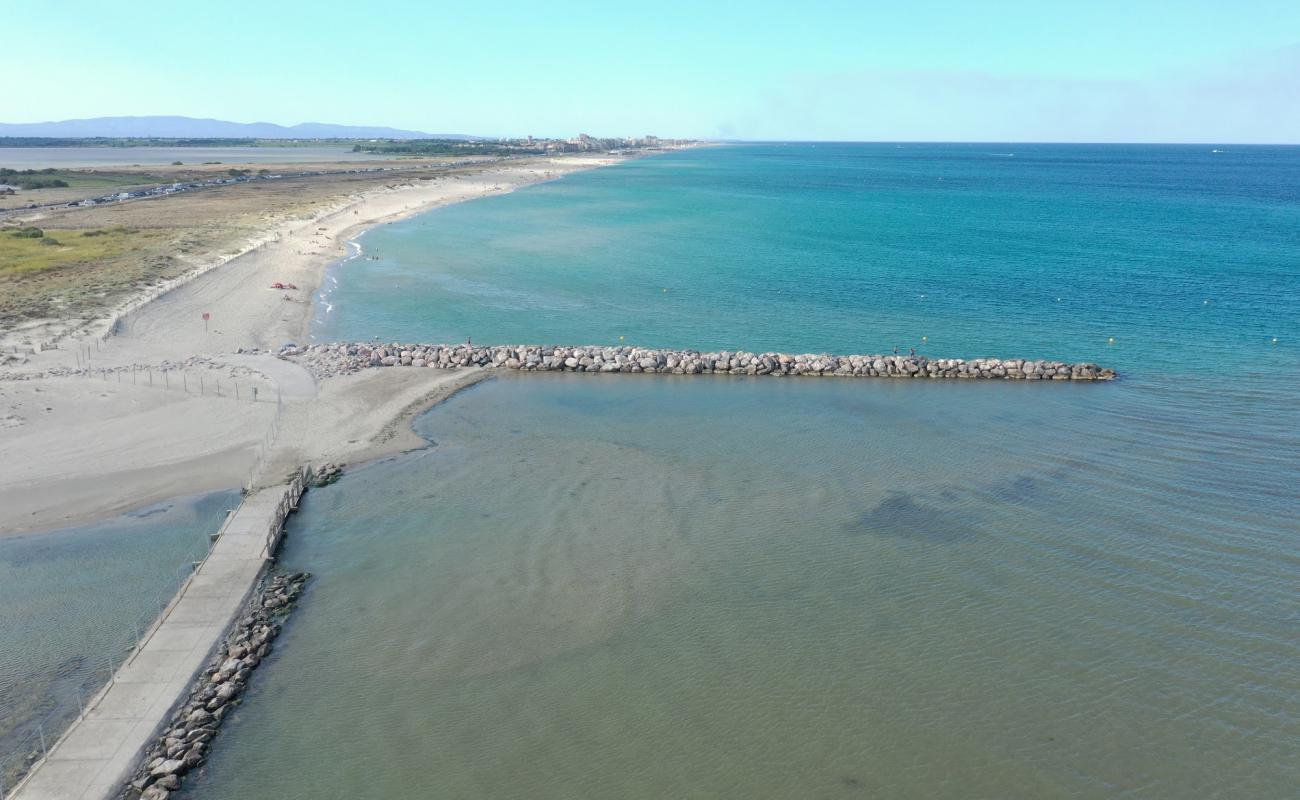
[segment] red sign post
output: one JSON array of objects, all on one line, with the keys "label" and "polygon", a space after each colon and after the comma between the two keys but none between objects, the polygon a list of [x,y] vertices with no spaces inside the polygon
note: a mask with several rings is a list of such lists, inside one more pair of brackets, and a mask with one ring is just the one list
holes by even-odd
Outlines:
[{"label": "red sign post", "polygon": [[202,312],[202,318],[205,324],[205,333],[208,332],[208,325],[210,318],[210,312]]}]

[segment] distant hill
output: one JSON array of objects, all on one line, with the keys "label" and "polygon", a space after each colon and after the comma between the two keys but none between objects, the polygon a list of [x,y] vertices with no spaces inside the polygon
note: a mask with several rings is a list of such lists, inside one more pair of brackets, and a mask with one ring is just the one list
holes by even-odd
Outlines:
[{"label": "distant hill", "polygon": [[0,137],[62,137],[67,138],[98,137],[122,138],[129,137],[186,138],[314,139],[322,138],[469,139],[474,137],[458,134],[434,134],[383,127],[337,125],[322,123],[304,123],[288,127],[266,122],[240,123],[211,119],[199,119],[180,116],[129,116],[70,120],[36,123],[0,123]]}]

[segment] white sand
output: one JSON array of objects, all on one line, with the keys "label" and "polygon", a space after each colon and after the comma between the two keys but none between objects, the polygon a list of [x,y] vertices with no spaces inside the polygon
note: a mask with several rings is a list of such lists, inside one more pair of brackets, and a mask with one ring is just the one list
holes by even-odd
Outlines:
[{"label": "white sand", "polygon": [[[206,272],[122,319],[116,335],[96,346],[91,337],[35,356],[15,371],[30,373],[77,365],[77,347],[89,348],[91,368],[158,365],[206,355],[213,363],[188,369],[189,394],[176,385],[180,372],[172,372],[166,389],[157,370],[149,387],[142,371],[122,382],[94,377],[43,377],[22,381],[0,380],[0,535],[57,528],[182,494],[240,486],[272,482],[300,463],[354,462],[410,449],[423,443],[409,428],[409,417],[477,375],[437,370],[377,370],[318,383],[299,366],[268,356],[234,355],[237,348],[275,349],[287,341],[303,342],[313,309],[312,299],[328,264],[347,254],[346,241],[363,229],[437,206],[485,196],[619,159],[562,157],[543,161],[491,165],[469,177],[447,178],[353,196],[322,216],[267,231],[271,241]],[[297,284],[297,291],[270,290],[275,281]],[[205,393],[200,396],[192,382],[202,374]],[[241,399],[231,397],[236,382],[240,385]],[[219,379],[224,396],[212,393]],[[257,386],[258,403],[248,397]]]}]

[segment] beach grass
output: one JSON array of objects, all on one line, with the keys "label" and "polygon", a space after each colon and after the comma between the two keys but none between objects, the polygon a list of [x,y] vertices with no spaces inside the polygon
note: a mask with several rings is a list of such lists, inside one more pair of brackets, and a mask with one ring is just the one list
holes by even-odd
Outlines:
[{"label": "beach grass", "polygon": [[0,280],[14,279],[49,270],[79,264],[90,264],[118,256],[141,243],[141,238],[156,238],[156,232],[144,232],[128,228],[109,229],[59,230],[41,230],[42,236],[36,237],[19,235],[20,229],[8,230],[0,229]]},{"label": "beach grass", "polygon": [[40,229],[41,236],[22,235],[19,228],[0,228],[0,281],[6,289],[0,296],[0,325],[84,308],[92,302],[175,274],[185,268],[159,248],[173,238],[173,232],[166,229],[117,228]]}]

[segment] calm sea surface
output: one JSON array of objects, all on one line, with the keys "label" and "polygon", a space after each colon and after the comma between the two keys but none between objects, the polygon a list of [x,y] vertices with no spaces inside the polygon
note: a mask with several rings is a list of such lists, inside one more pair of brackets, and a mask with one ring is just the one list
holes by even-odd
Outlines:
[{"label": "calm sea surface", "polygon": [[386,225],[362,239],[370,259],[344,263],[320,306],[320,338],[600,343],[851,352],[912,348],[937,356],[1043,356],[1094,360],[1121,369],[1123,380],[1105,385],[608,376],[508,375],[464,393],[419,420],[433,448],[361,469],[307,497],[281,560],[318,576],[191,792],[196,798],[281,797],[1288,797],[1300,783],[1300,358],[1300,148],[917,145],[765,145],[671,153]]},{"label": "calm sea surface", "polygon": [[22,756],[39,749],[42,734],[50,745],[78,712],[79,698],[88,699],[108,680],[110,663],[116,668],[138,638],[138,632],[151,623],[174,593],[193,562],[207,552],[209,534],[217,531],[228,509],[239,505],[239,492],[233,491],[178,499],[146,507],[100,523],[25,536],[0,538],[0,784],[6,785]]}]

